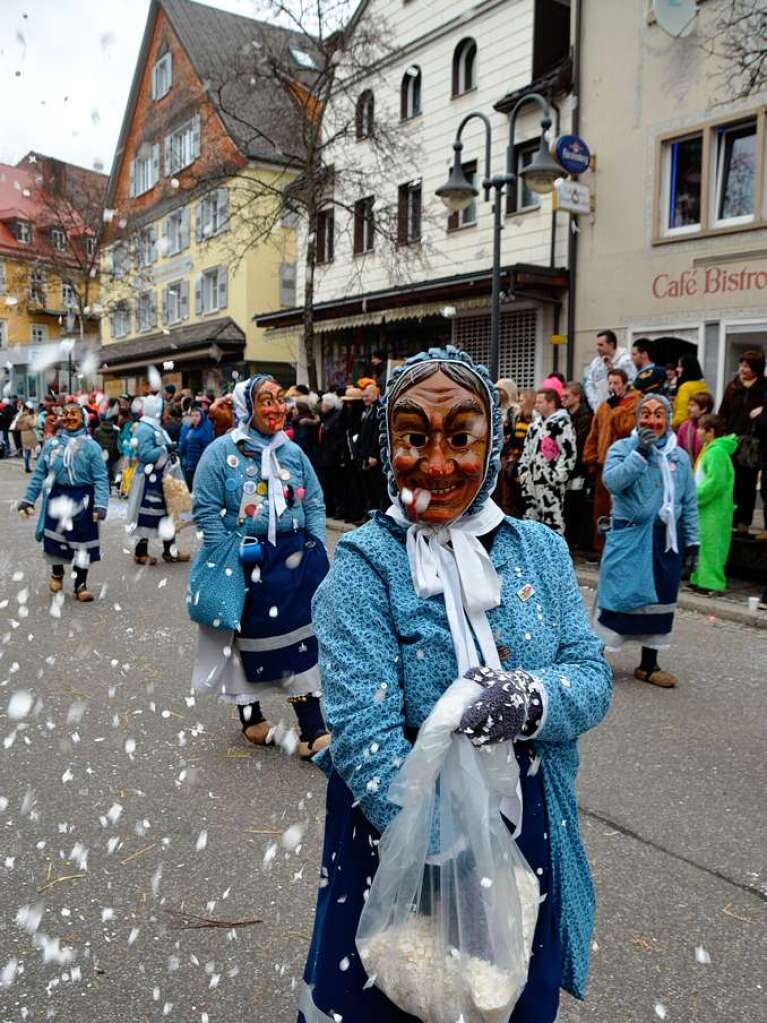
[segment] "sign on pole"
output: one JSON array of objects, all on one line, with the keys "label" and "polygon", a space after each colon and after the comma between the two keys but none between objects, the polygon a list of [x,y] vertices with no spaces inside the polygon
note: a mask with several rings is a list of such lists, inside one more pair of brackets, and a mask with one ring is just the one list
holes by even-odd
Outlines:
[{"label": "sign on pole", "polygon": [[588,214],[592,212],[592,198],[591,189],[586,185],[567,179],[560,179],[556,182],[553,197],[553,209],[578,214]]}]

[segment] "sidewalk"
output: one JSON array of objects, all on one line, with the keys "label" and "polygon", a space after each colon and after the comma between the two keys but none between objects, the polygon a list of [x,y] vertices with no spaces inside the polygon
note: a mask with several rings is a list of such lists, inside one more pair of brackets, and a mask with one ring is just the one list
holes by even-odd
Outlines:
[{"label": "sidewalk", "polygon": [[[725,594],[712,597],[703,596],[685,589],[684,584],[680,591],[678,603],[680,608],[702,614],[708,617],[740,623],[767,630],[767,611],[751,612],[748,607],[748,597],[761,597],[764,587],[755,581],[730,578],[728,582],[728,589]],[[579,557],[575,557],[576,572],[580,586],[595,590],[598,582],[598,567],[588,564]],[[338,520],[327,519],[328,530],[340,534],[356,528]]]}]

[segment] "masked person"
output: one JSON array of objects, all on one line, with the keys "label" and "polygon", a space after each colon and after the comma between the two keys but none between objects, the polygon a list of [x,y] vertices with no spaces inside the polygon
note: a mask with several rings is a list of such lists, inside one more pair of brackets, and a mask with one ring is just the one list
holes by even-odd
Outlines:
[{"label": "masked person", "polygon": [[[594,904],[587,863],[578,833],[575,791],[578,735],[597,724],[609,706],[612,676],[586,618],[566,545],[554,532],[537,523],[507,518],[490,497],[499,471],[502,433],[499,399],[489,375],[465,353],[450,347],[413,356],[391,375],[384,398],[382,446],[392,506],[340,540],[331,569],[314,600],[314,626],[319,640],[324,709],[332,736],[331,750],[316,758],[329,773],[321,884],[298,1018],[305,1023],[334,1018],[372,1023],[408,1023],[413,1018],[397,1008],[366,976],[354,943],[358,922],[378,861],[378,839],[399,810],[386,796],[423,723],[452,681],[482,665],[488,669],[483,697],[464,716],[459,729],[478,743],[514,740],[524,806],[518,845],[539,879],[542,895],[527,983],[510,1019],[515,1023],[551,1023],[557,1016],[560,986],[582,998],[587,970]],[[511,721],[500,705],[511,702],[516,706]],[[496,732],[486,732],[491,718],[500,726]]]},{"label": "masked person", "polygon": [[317,661],[317,642],[311,625],[311,599],[329,567],[325,547],[325,511],[320,484],[307,456],[283,432],[286,414],[285,394],[280,384],[270,376],[258,375],[236,386],[233,398],[238,427],[207,447],[196,470],[193,515],[204,541],[190,573],[190,615],[201,626],[193,687],[236,704],[245,738],[256,745],[272,745],[276,728],[264,718],[260,704],[261,695],[278,685],[286,693],[298,720],[300,733],[299,754],[307,759],[330,743],[320,707],[320,677]]},{"label": "masked person", "polygon": [[564,507],[567,483],[575,468],[577,453],[574,429],[568,413],[562,408],[559,392],[552,388],[543,387],[536,393],[536,409],[538,416],[528,428],[519,467],[519,474],[525,505],[525,517],[544,523],[560,535],[564,535],[565,529]]},{"label": "masked person", "polygon": [[[149,554],[149,539],[160,537],[162,521],[168,521],[168,511],[163,491],[162,476],[173,446],[172,441],[162,426],[163,400],[159,395],[151,394],[142,399],[141,416],[135,428],[131,442],[137,458],[137,464],[131,480],[127,518],[127,528],[136,541],[134,556],[135,562],[142,565],[157,565],[157,558]],[[163,562],[189,562],[191,555],[177,551],[175,536],[163,536]]]},{"label": "masked person", "polygon": [[88,435],[84,409],[72,398],[62,407],[60,433],[45,442],[23,498],[18,505],[19,512],[26,516],[31,515],[38,496],[43,495],[35,537],[43,544],[43,555],[51,567],[49,589],[54,593],[60,592],[64,584],[64,564],[73,564],[74,594],[78,601],[91,602],[94,595],[86,588],[89,565],[100,560],[99,529],[98,523],[106,518],[109,498],[109,480],[100,445]]},{"label": "masked person", "polygon": [[676,686],[678,677],[659,668],[657,651],[670,645],[679,586],[683,573],[688,578],[697,568],[699,544],[698,506],[689,455],[677,445],[676,435],[671,431],[671,404],[664,396],[649,394],[637,405],[637,426],[630,437],[618,441],[609,449],[602,479],[613,500],[612,518],[603,553],[597,597],[597,632],[611,650],[620,649],[627,641],[641,644],[641,663],[634,673],[636,679],[666,688]]}]

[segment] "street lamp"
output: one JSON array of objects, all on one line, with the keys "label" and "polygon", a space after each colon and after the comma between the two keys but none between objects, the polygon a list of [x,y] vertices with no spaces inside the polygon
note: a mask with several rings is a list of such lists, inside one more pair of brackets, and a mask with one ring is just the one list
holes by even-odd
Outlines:
[{"label": "street lamp", "polygon": [[72,353],[75,346],[74,330],[75,316],[71,308],[68,308],[66,312],[66,337],[60,344],[60,350],[67,354],[68,370],[68,395],[72,395]]},{"label": "street lamp", "polygon": [[[546,134],[551,125],[548,101],[537,93],[528,93],[519,99],[509,116],[509,140],[507,148],[505,174],[491,176],[492,127],[488,116],[478,111],[470,113],[460,122],[453,145],[454,158],[447,182],[435,191],[452,214],[467,208],[480,192],[468,180],[463,171],[461,155],[463,149],[462,134],[467,124],[474,119],[480,120],[485,128],[485,177],[482,183],[487,201],[492,188],[494,195],[493,205],[494,219],[491,312],[491,362],[490,371],[494,380],[500,376],[500,281],[502,214],[504,193],[514,188],[518,177],[522,179],[527,187],[538,194],[545,194],[552,191],[556,180],[563,176],[564,170],[551,156],[546,143]],[[542,111],[540,146],[529,165],[517,174],[514,157],[516,122],[520,107],[530,102],[536,103]]]}]

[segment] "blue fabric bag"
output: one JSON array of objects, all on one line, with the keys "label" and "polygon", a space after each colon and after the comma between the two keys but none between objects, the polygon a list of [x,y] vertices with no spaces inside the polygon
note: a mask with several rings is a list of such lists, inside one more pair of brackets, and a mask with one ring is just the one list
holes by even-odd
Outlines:
[{"label": "blue fabric bag", "polygon": [[240,558],[241,535],[238,531],[228,534],[226,539],[213,546],[203,546],[196,556],[189,574],[186,602],[189,616],[196,623],[218,629],[235,630],[239,628],[247,592],[246,580]]}]

